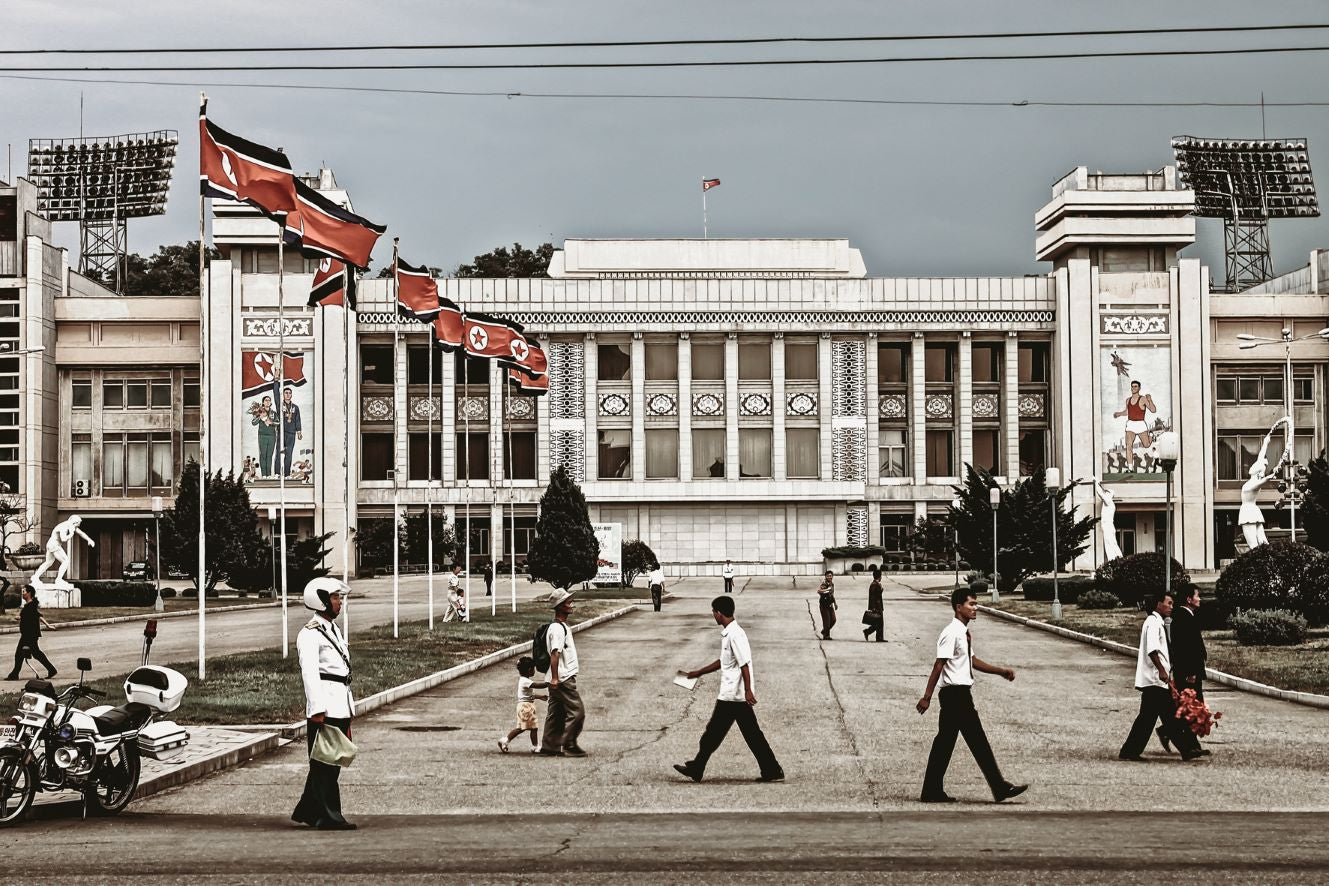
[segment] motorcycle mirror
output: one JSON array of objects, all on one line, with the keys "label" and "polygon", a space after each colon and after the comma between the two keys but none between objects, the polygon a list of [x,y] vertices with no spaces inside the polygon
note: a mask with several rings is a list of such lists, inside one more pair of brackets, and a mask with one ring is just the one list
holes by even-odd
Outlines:
[{"label": "motorcycle mirror", "polygon": [[76,666],[81,671],[90,671],[92,668],[92,664],[89,658],[83,657],[77,658]]}]

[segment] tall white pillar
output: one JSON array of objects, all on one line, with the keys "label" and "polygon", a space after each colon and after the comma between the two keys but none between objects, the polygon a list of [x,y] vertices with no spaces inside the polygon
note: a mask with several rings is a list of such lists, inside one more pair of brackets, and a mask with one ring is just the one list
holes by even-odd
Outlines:
[{"label": "tall white pillar", "polygon": [[679,479],[683,482],[692,482],[693,475],[691,429],[691,347],[690,334],[685,332],[680,334],[678,344],[678,416],[679,458]]},{"label": "tall white pillar", "polygon": [[645,466],[646,458],[645,425],[645,360],[644,341],[640,332],[634,332],[630,347],[631,363],[630,370],[631,392],[631,476],[635,482],[640,482],[646,478]]},{"label": "tall white pillar", "polygon": [[958,345],[959,384],[955,415],[957,415],[958,461],[953,467],[956,475],[963,478],[965,469],[963,465],[973,463],[973,425],[972,410],[973,388],[972,353],[972,339],[969,331],[962,331]]},{"label": "tall white pillar", "polygon": [[1003,470],[1008,483],[1012,483],[1019,479],[1019,366],[1018,337],[1016,331],[1008,331],[1004,347],[1004,367],[1002,377],[1003,390],[1002,405],[1005,456],[1003,466]]},{"label": "tall white pillar", "polygon": [[738,401],[738,342],[736,333],[728,333],[725,342],[725,364],[726,456],[725,460],[726,480],[739,480]]},{"label": "tall white pillar", "polygon": [[910,401],[909,405],[912,443],[911,454],[913,467],[912,473],[915,485],[922,485],[927,480],[926,437],[926,421],[925,402],[926,396],[925,373],[926,369],[923,333],[915,333],[911,342],[911,362],[909,379]]},{"label": "tall white pillar", "polygon": [[775,332],[771,346],[772,409],[772,476],[775,481],[783,481],[787,479],[787,454],[785,425],[786,417],[785,394],[786,389],[785,344],[783,332]]}]

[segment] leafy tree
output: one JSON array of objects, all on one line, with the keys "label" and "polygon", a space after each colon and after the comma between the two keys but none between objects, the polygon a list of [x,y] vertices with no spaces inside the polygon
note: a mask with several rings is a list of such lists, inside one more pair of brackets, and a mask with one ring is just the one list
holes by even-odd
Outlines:
[{"label": "leafy tree", "polygon": [[548,277],[548,267],[554,251],[553,243],[543,243],[532,252],[515,241],[510,252],[507,247],[499,247],[488,253],[475,256],[472,264],[460,264],[454,272],[454,277],[509,278]]},{"label": "leafy tree", "polygon": [[[392,518],[361,518],[354,530],[354,538],[361,564],[365,566],[378,567],[390,564],[393,556],[392,541]],[[406,546],[406,527],[404,521],[397,526],[398,557],[404,562],[408,561]]]},{"label": "leafy tree", "polygon": [[[403,525],[405,556],[406,562],[428,565],[428,553],[429,523],[427,511],[422,509],[406,516]],[[436,569],[441,563],[454,555],[457,546],[454,527],[449,523],[446,513],[439,508],[435,508],[432,520],[434,565]]]},{"label": "leafy tree", "polygon": [[[31,519],[26,510],[24,500],[10,491],[8,484],[0,483],[0,555],[0,570],[8,566],[9,547],[8,542],[11,535],[28,531],[33,525]],[[0,614],[5,614],[5,601],[0,593]]]},{"label": "leafy tree", "polygon": [[[145,256],[133,253],[126,255],[122,292],[126,295],[164,296],[197,296],[199,280],[198,257],[198,241],[191,241],[181,245],[162,245],[153,255]],[[207,253],[210,260],[220,258],[220,252],[215,248],[208,248]],[[115,285],[114,275],[109,275],[99,281],[108,286]]]},{"label": "leafy tree", "polygon": [[[218,472],[207,479],[206,502],[206,558],[205,593],[212,593],[220,582],[228,582],[232,576],[251,575],[262,568],[269,544],[259,531],[257,514],[252,507],[245,484],[231,472]],[[198,590],[198,500],[200,469],[198,463],[191,459],[178,481],[175,507],[161,518],[162,559],[185,574]]]},{"label": "leafy tree", "polygon": [[1307,543],[1320,550],[1329,552],[1329,460],[1323,450],[1318,457],[1311,460],[1307,465],[1308,473],[1305,503],[1297,516],[1298,527],[1305,530]]},{"label": "leafy tree", "polygon": [[951,522],[946,518],[939,515],[918,519],[909,538],[909,547],[915,558],[922,561],[951,563],[954,559],[955,549],[954,534]]},{"label": "leafy tree", "polygon": [[659,567],[659,561],[652,549],[644,541],[633,539],[624,542],[622,548],[622,566],[623,582],[625,586],[631,586],[638,575]]},{"label": "leafy tree", "polygon": [[[1000,578],[999,587],[1002,592],[1010,592],[1028,576],[1052,569],[1052,510],[1054,497],[1057,517],[1057,566],[1063,567],[1087,548],[1097,517],[1076,518],[1065,502],[1075,484],[1069,484],[1051,493],[1046,489],[1044,471],[1039,471],[1002,492],[997,516]],[[989,500],[989,490],[998,486],[990,472],[966,464],[965,483],[954,488],[962,505],[959,509],[949,508],[944,519],[957,530],[960,555],[978,570],[991,574],[993,561],[992,534],[992,510]]]},{"label": "leafy tree", "polygon": [[591,525],[585,498],[580,488],[570,477],[565,466],[560,465],[553,474],[541,500],[535,538],[528,557],[529,572],[533,580],[546,581],[558,588],[567,589],[574,583],[590,581],[598,572],[599,545]]}]

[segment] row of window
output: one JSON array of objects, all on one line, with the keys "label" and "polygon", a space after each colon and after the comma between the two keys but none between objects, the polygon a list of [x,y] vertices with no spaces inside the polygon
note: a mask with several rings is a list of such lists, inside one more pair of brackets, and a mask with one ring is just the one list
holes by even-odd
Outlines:
[{"label": "row of window", "polygon": [[[167,431],[150,432],[110,433],[102,435],[100,478],[93,474],[93,442],[90,435],[76,434],[71,441],[70,488],[67,493],[72,496],[90,496],[96,494],[109,497],[121,497],[152,494],[170,494],[174,484],[176,459],[176,435]],[[179,439],[179,463],[184,464],[199,457],[199,438],[196,432],[186,432]]]},{"label": "row of window", "polygon": [[[910,343],[885,342],[878,345],[878,383],[886,386],[905,385],[909,382],[912,347]],[[1018,346],[1018,382],[1026,384],[1048,383],[1050,375],[1050,348],[1047,342],[1020,342]],[[975,342],[971,347],[971,369],[972,381],[980,384],[1002,382],[1005,344],[1001,343]],[[957,345],[953,343],[924,343],[924,381],[931,383],[952,383],[956,375]]]},{"label": "row of window", "polygon": [[[784,376],[787,380],[815,382],[819,377],[818,345],[815,340],[786,340],[784,346]],[[737,350],[737,372],[739,380],[768,381],[772,378],[771,343],[769,339],[750,341],[739,339]],[[690,378],[694,381],[722,381],[725,377],[725,342],[693,341],[690,347]],[[644,378],[649,381],[672,381],[678,379],[678,343],[673,341],[661,342],[646,341],[644,345]],[[597,378],[601,381],[625,381],[631,378],[631,345],[623,344],[597,344]]]},{"label": "row of window", "polygon": [[[431,378],[430,367],[432,362],[432,384],[441,385],[443,381],[443,366],[445,361],[451,359],[454,365],[453,375],[457,384],[476,385],[488,385],[491,360],[469,356],[459,351],[450,356],[428,345],[410,345],[406,347],[407,369],[407,383],[411,385],[428,385]],[[389,344],[366,344],[361,347],[361,379],[362,383],[389,385],[394,385],[394,347]]]},{"label": "row of window", "polygon": [[[907,477],[913,469],[909,455],[909,434],[905,429],[883,429],[879,431],[880,476],[890,478]],[[955,459],[954,430],[930,430],[925,433],[925,452],[926,474],[930,477],[946,477],[959,476],[962,469]],[[974,467],[1000,475],[1004,474],[1004,444],[999,430],[975,428],[972,433],[973,450],[971,463]],[[1042,429],[1022,429],[1019,434],[1019,458],[1020,476],[1029,476],[1044,466],[1046,458],[1047,431]]]},{"label": "row of window", "polygon": [[[1219,375],[1215,380],[1216,399],[1219,404],[1265,405],[1282,405],[1286,404],[1285,375],[1281,372],[1260,374],[1244,373],[1240,375]],[[1293,375],[1293,398],[1295,403],[1312,403],[1314,396],[1313,376],[1308,375]]]},{"label": "row of window", "polygon": [[[1217,469],[1216,476],[1217,480],[1242,481],[1248,479],[1250,469],[1258,457],[1264,438],[1264,432],[1251,431],[1247,432],[1220,432],[1217,437]],[[1302,465],[1306,464],[1314,457],[1313,436],[1309,434],[1296,434],[1294,444],[1294,456]],[[1276,433],[1271,439],[1266,455],[1270,471],[1281,459],[1284,448],[1284,437]]]},{"label": "row of window", "polygon": [[[102,409],[131,409],[168,408],[172,406],[172,382],[169,377],[159,378],[104,378],[102,384]],[[71,406],[75,409],[91,409],[93,405],[93,384],[91,378],[76,378],[71,380]],[[183,406],[196,407],[200,406],[201,391],[198,377],[187,377],[183,380],[182,391]]]},{"label": "row of window", "polygon": [[[442,478],[443,450],[443,434],[412,433],[408,434],[408,476],[410,480],[437,480]],[[457,433],[454,439],[458,481],[490,479],[489,433],[485,432]],[[361,480],[384,481],[393,479],[394,459],[394,438],[391,432],[366,432],[361,434]],[[503,478],[525,480],[536,480],[536,433],[517,431],[503,434]]]}]

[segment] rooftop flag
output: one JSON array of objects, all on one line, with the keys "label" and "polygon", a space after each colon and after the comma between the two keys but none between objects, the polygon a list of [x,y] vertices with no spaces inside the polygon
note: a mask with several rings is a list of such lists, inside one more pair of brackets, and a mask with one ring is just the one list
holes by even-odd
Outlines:
[{"label": "rooftop flag", "polygon": [[464,313],[456,303],[445,297],[439,297],[440,310],[432,321],[435,343],[445,351],[452,352],[463,349]]},{"label": "rooftop flag", "polygon": [[704,179],[702,182],[703,191],[706,191],[721,184],[721,180],[717,178],[715,179]]},{"label": "rooftop flag", "polygon": [[549,379],[547,374],[537,378],[531,378],[516,369],[508,369],[508,381],[520,391],[529,395],[538,396],[549,393]]},{"label": "rooftop flag", "polygon": [[548,370],[548,362],[545,353],[539,346],[532,343],[524,337],[518,340],[514,340],[510,345],[511,356],[504,358],[499,358],[500,363],[531,378],[539,378],[545,376]]},{"label": "rooftop flag", "polygon": [[511,361],[524,349],[529,349],[521,325],[513,321],[489,315],[466,312],[464,316],[463,343],[467,354],[476,357]]},{"label": "rooftop flag", "polygon": [[295,180],[296,207],[285,216],[285,240],[310,258],[333,257],[360,268],[368,267],[372,250],[378,239],[386,230],[386,226],[376,224],[339,205],[302,181]]},{"label": "rooftop flag", "polygon": [[319,264],[314,276],[308,301],[308,306],[320,306],[341,305],[352,310],[356,309],[356,275],[340,260],[325,257]]},{"label": "rooftop flag", "polygon": [[398,312],[403,315],[429,324],[442,309],[437,284],[427,266],[413,266],[397,257],[396,269]]},{"label": "rooftop flag", "polygon": [[205,196],[241,201],[253,206],[271,217],[296,210],[296,183],[289,160],[279,151],[254,143],[225,131],[207,119],[205,100],[200,107],[200,191]]}]

